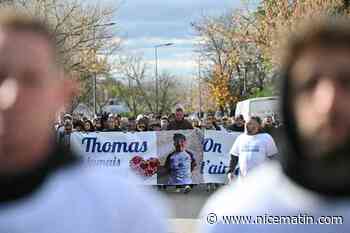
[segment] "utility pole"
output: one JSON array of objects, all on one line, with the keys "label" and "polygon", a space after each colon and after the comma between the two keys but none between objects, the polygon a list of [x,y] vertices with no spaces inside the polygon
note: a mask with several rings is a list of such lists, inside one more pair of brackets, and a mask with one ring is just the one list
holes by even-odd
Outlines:
[{"label": "utility pole", "polygon": [[199,94],[199,119],[201,119],[202,113],[202,94],[201,79],[201,64],[200,55],[198,58],[198,86],[199,90],[198,88]]},{"label": "utility pole", "polygon": [[95,65],[93,72],[93,105],[95,117],[97,114],[97,98],[96,94],[97,88],[97,52],[96,33],[96,28],[99,27],[107,27],[116,25],[115,21],[110,23],[102,24],[93,26],[93,43],[94,49],[93,47],[94,55],[94,67]]},{"label": "utility pole", "polygon": [[93,31],[94,51],[94,67],[95,65],[93,72],[93,98],[94,114],[96,118],[97,112],[97,104],[96,91],[97,83],[96,85],[97,80],[96,67],[97,60],[96,55],[96,32],[95,27],[93,27]]},{"label": "utility pole", "polygon": [[173,45],[175,43],[164,43],[166,44],[161,44],[154,46],[155,52],[155,83],[156,105],[156,113],[159,113],[159,93],[158,76],[158,48],[160,47],[164,47]]},{"label": "utility pole", "polygon": [[244,69],[245,73],[244,71],[244,78],[243,82],[244,81],[243,83],[244,87],[243,85],[244,97],[246,94],[246,85],[247,71],[247,66],[245,66]]},{"label": "utility pole", "polygon": [[158,84],[158,47],[160,46],[155,46],[155,84],[156,104],[156,108],[155,110],[157,114],[158,112],[159,102],[158,97],[159,93],[158,95],[158,87],[159,89]]}]

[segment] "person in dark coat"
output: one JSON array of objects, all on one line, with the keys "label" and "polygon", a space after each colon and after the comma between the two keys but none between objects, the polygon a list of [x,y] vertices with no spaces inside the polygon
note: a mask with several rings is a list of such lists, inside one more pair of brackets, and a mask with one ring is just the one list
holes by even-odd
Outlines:
[{"label": "person in dark coat", "polygon": [[193,129],[193,127],[191,123],[188,120],[184,119],[184,111],[182,107],[177,107],[175,113],[175,120],[171,121],[168,126],[167,129],[168,130],[180,130]]}]

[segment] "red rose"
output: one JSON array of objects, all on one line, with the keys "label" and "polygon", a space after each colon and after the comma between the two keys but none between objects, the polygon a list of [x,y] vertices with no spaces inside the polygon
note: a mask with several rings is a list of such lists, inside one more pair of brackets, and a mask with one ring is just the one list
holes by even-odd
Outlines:
[{"label": "red rose", "polygon": [[137,164],[142,163],[140,162],[144,159],[143,158],[139,156],[136,156],[131,159],[132,163],[136,165]]},{"label": "red rose", "polygon": [[146,161],[142,161],[140,164],[140,168],[144,169],[143,170],[147,168],[148,167],[148,163]]},{"label": "red rose", "polygon": [[158,170],[160,165],[160,162],[158,158],[149,158],[148,160],[144,160],[141,156],[136,156],[132,158],[129,163],[131,168],[135,171],[138,175],[146,177],[150,177],[157,173]]},{"label": "red rose", "polygon": [[157,167],[157,162],[155,161],[150,161],[149,164],[151,168],[157,168],[158,166]]},{"label": "red rose", "polygon": [[148,176],[152,176],[154,173],[153,169],[146,169],[145,171],[145,175]]}]

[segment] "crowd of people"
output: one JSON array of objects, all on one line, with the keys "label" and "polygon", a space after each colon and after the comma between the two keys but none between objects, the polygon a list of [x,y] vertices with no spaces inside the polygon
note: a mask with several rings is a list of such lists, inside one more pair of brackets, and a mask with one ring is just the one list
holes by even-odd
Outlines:
[{"label": "crowd of people", "polygon": [[[104,113],[92,119],[80,114],[73,115],[68,113],[64,114],[61,120],[55,126],[59,142],[64,142],[65,136],[73,132],[138,132],[151,131],[174,130],[198,129],[213,130],[222,130],[232,132],[244,132],[245,128],[245,120],[242,114],[234,117],[217,117],[212,113],[208,113],[204,119],[195,118],[191,119],[186,115],[182,107],[177,107],[175,113],[160,115],[162,114],[141,114],[136,117],[122,117],[120,114]],[[281,123],[272,116],[267,116],[262,120],[261,131],[266,133],[273,134],[273,131],[281,126]]]},{"label": "crowd of people", "polygon": [[[228,232],[318,232],[347,232],[349,225],[350,171],[350,110],[349,106],[350,92],[350,22],[332,18],[322,22],[313,21],[311,27],[295,31],[299,34],[291,38],[282,66],[282,109],[283,119],[286,123],[283,130],[285,143],[283,150],[278,150],[269,134],[281,125],[270,117],[266,117],[261,128],[261,119],[256,117],[245,120],[240,115],[231,123],[224,124],[224,120],[208,116],[203,124],[185,119],[183,109],[177,108],[174,115],[130,118],[126,120],[119,116],[105,114],[91,121],[83,116],[77,117],[66,114],[56,129],[67,137],[72,131],[122,131],[169,130],[200,128],[220,130],[245,130],[236,140],[230,152],[232,156],[232,165],[238,164],[244,179],[226,187],[209,199],[202,210],[199,232],[207,233]],[[64,151],[53,144],[52,125],[56,111],[69,103],[75,88],[71,81],[60,79],[62,73],[58,62],[59,58],[52,30],[43,22],[17,13],[9,14],[3,11],[0,18],[0,103],[0,214],[0,232],[73,232],[77,233],[96,232],[165,233],[173,230],[167,219],[166,209],[175,208],[166,205],[158,194],[136,185],[136,181],[119,176],[111,176],[106,170],[83,166],[77,155],[70,151]],[[277,154],[282,158],[254,169],[251,173],[251,168],[266,157],[273,158]],[[180,135],[174,135],[174,139],[181,148],[176,152],[184,152],[183,143],[186,139]],[[245,163],[249,156],[256,159],[253,164]],[[265,157],[254,156],[264,151]]]},{"label": "crowd of people", "polygon": [[[216,117],[215,114],[208,113],[206,117],[201,120],[197,118],[192,119],[185,115],[183,107],[176,107],[175,113],[164,115],[146,114],[127,118],[117,114],[105,113],[93,119],[87,117],[79,114],[73,115],[67,113],[63,115],[62,123],[56,125],[57,135],[57,141],[66,148],[69,148],[70,140],[70,136],[72,132],[138,132],[151,131],[174,130],[186,130],[195,129],[214,130],[232,132],[242,132],[249,131],[248,125],[251,124],[249,119],[245,120],[242,114],[234,117]],[[254,135],[262,135],[261,137],[267,137],[263,135],[269,134],[268,136],[277,137],[277,130],[283,125],[272,116],[268,115],[263,120],[256,116],[251,117],[256,120],[256,130]],[[231,156],[231,163],[229,169],[228,180],[230,181],[234,175],[238,176],[239,165],[235,158]],[[176,188],[177,191],[186,193],[192,190],[193,185],[187,185],[181,186],[177,185]],[[205,188],[208,192],[216,190],[220,185],[215,183],[208,183]],[[166,189],[167,185],[159,185],[158,189]],[[265,154],[259,159],[263,162]],[[237,153],[235,156],[240,157]]]}]

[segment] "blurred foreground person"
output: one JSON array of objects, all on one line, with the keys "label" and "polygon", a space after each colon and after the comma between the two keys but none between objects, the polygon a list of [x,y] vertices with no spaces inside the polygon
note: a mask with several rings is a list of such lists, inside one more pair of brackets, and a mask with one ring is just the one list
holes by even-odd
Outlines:
[{"label": "blurred foreground person", "polygon": [[50,127],[54,121],[56,111],[69,102],[74,87],[70,81],[60,78],[61,74],[58,68],[54,41],[51,31],[41,22],[22,15],[0,12],[0,19],[0,164],[0,232],[65,233],[102,232],[106,233],[125,232],[165,232],[162,220],[162,206],[158,199],[120,178],[106,174],[106,170],[83,167],[73,154],[64,152],[58,147],[54,146],[54,133]]},{"label": "blurred foreground person", "polygon": [[[216,195],[209,201],[202,213],[203,221],[210,222],[216,219],[218,224],[205,224],[201,232],[318,232],[348,232],[350,225],[350,89],[350,22],[333,19],[317,23],[296,35],[289,43],[290,48],[287,52],[283,68],[284,73],[283,98],[282,110],[286,136],[286,145],[281,154],[281,165],[272,163],[261,167],[249,174],[242,184],[234,184]],[[256,224],[235,224],[225,225],[222,216],[249,216]],[[215,213],[217,218],[213,217],[207,217],[211,213]],[[266,225],[258,224],[257,220]]]}]

